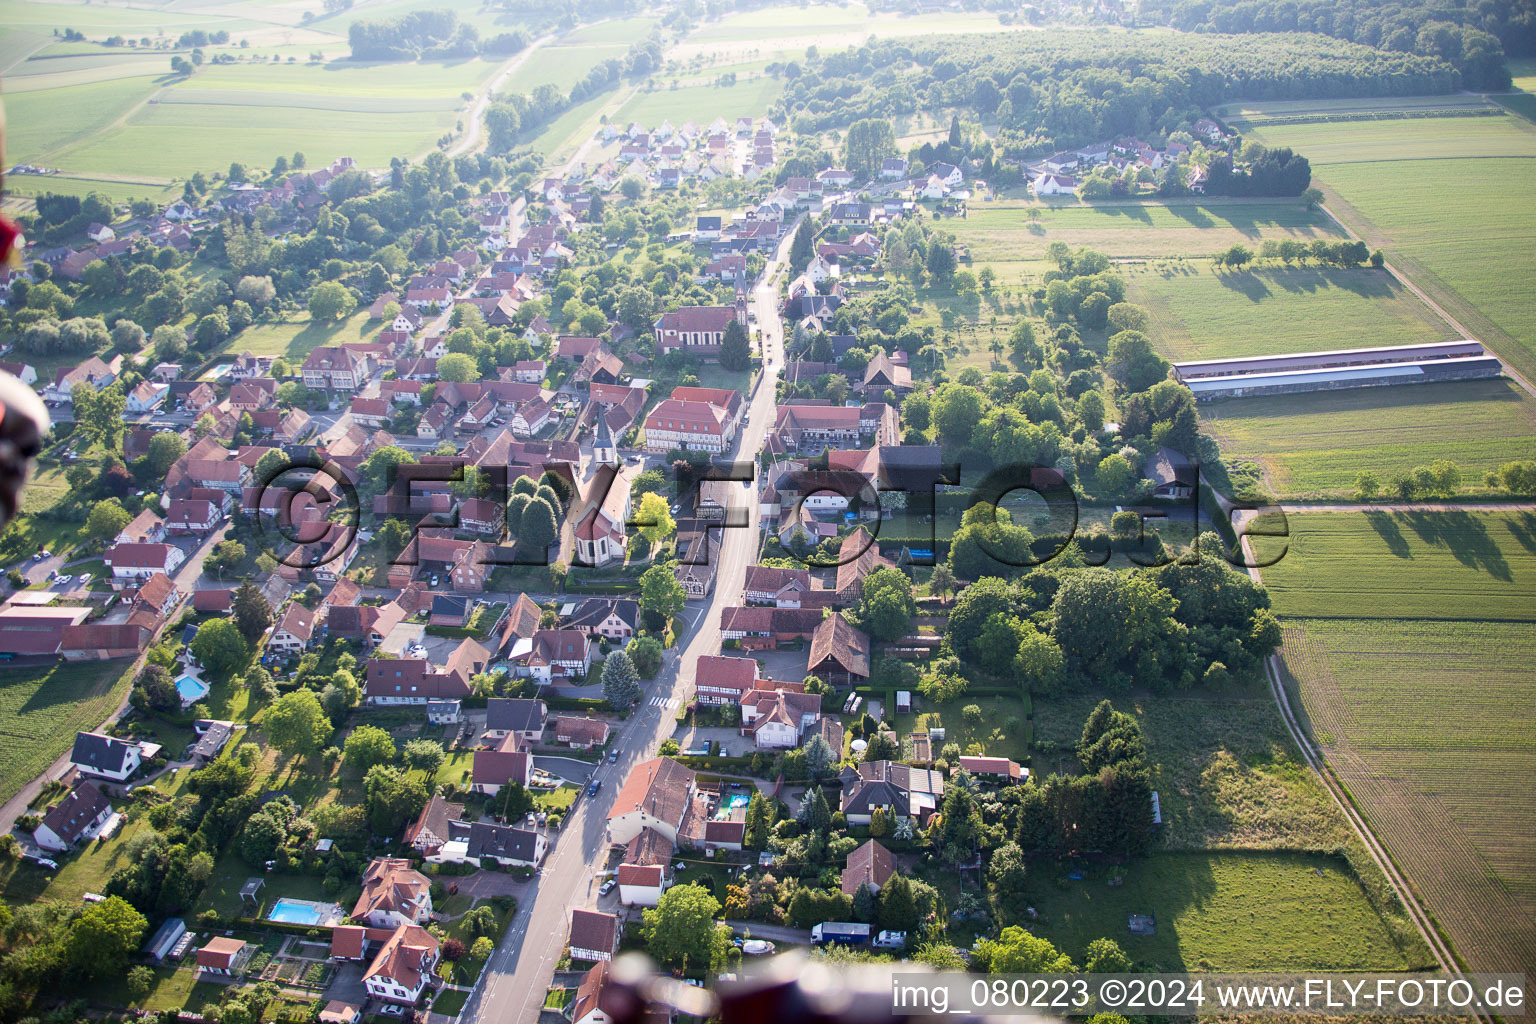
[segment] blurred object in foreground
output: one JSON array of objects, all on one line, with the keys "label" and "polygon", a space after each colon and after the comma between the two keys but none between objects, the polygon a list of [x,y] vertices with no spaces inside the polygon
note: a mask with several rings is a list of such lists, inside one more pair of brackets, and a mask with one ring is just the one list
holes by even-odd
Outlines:
[{"label": "blurred object in foreground", "polygon": [[41,449],[42,440],[50,428],[50,419],[45,406],[38,396],[19,380],[8,374],[0,373],[0,525],[11,522],[20,507],[21,496],[35,460]]},{"label": "blurred object in foreground", "polygon": [[[924,969],[916,964],[836,964],[817,961],[797,952],[754,964],[738,979],[723,978],[714,991],[655,973],[654,965],[642,954],[627,954],[613,963],[611,983],[604,993],[600,1007],[613,1024],[651,1024],[647,1013],[654,1007],[666,1007],[688,1016],[718,1020],[723,1024],[925,1024],[942,1020],[953,1022],[980,1022],[990,1018],[949,1013],[896,1013],[892,1003],[892,977],[897,971],[907,977]],[[1039,1016],[1017,1015],[1011,1021],[1056,1019]]]}]

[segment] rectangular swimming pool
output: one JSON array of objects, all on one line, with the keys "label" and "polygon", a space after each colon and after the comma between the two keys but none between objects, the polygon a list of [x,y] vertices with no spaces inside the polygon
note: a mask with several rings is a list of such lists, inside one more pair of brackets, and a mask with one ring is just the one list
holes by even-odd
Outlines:
[{"label": "rectangular swimming pool", "polygon": [[338,905],[286,898],[280,898],[274,902],[267,915],[267,920],[283,923],[304,925],[323,926],[333,924],[342,917]]},{"label": "rectangular swimming pool", "polygon": [[192,703],[200,700],[208,694],[210,688],[207,683],[189,675],[182,675],[176,681],[175,685],[184,703]]}]

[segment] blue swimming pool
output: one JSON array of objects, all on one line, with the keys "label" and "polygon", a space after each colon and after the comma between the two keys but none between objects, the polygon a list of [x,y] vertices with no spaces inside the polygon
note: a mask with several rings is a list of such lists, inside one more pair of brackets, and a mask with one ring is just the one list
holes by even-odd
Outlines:
[{"label": "blue swimming pool", "polygon": [[182,675],[176,681],[176,687],[183,701],[187,703],[196,702],[206,696],[210,688],[208,684],[189,675]]},{"label": "blue swimming pool", "polygon": [[295,899],[278,898],[267,913],[267,920],[284,923],[321,926],[331,924],[340,919],[339,908],[335,905]]}]

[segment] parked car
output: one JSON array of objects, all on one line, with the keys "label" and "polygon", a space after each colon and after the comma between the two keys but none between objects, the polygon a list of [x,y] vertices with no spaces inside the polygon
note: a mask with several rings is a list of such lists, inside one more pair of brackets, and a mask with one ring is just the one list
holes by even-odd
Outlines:
[{"label": "parked car", "polygon": [[873,943],[874,947],[884,949],[899,949],[905,946],[908,934],[904,931],[895,931],[885,930],[878,934]]},{"label": "parked car", "polygon": [[587,796],[590,797],[595,796],[601,788],[601,781],[596,779],[592,779],[587,788]]},{"label": "parked car", "polygon": [[619,751],[615,749],[609,752],[607,759],[608,763],[613,764],[618,762],[619,756]]},{"label": "parked car", "polygon": [[440,580],[438,575],[435,574],[430,577],[430,586],[433,588],[438,588]]},{"label": "parked car", "polygon": [[87,586],[92,582],[93,578],[92,573],[81,573],[77,578],[77,582],[82,586]]},{"label": "parked car", "polygon": [[55,582],[62,585],[68,584],[72,581],[73,577],[71,574],[64,574],[55,576]]},{"label": "parked car", "polygon": [[599,888],[599,895],[604,896],[611,892],[617,885],[616,879],[609,877]]}]

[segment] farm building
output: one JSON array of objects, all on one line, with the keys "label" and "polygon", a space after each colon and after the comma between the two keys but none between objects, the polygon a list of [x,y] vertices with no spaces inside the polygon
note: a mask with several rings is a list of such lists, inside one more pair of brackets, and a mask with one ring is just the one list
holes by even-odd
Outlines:
[{"label": "farm building", "polygon": [[1283,372],[1407,362],[1429,359],[1483,357],[1487,353],[1479,342],[1468,340],[1341,350],[1293,353],[1237,358],[1178,362],[1173,365],[1180,380],[1248,374]]},{"label": "farm building", "polygon": [[1206,360],[1174,364],[1177,375],[1198,400],[1254,396],[1493,377],[1503,372],[1499,359],[1487,355],[1479,343],[1465,340],[1443,343],[1279,355],[1222,360]]}]

